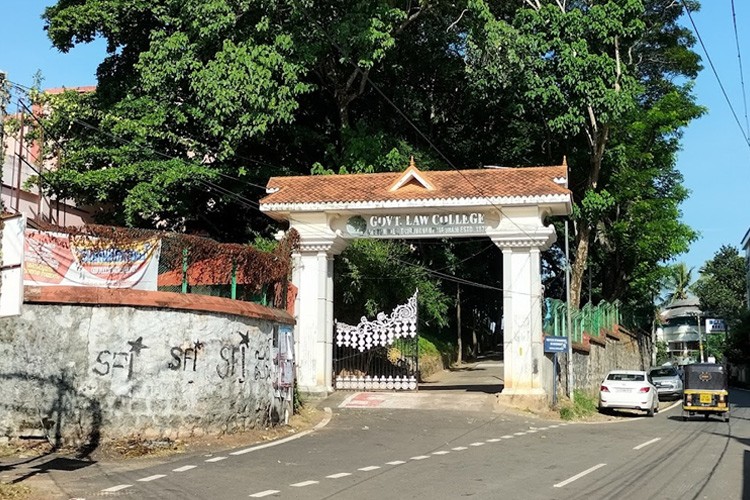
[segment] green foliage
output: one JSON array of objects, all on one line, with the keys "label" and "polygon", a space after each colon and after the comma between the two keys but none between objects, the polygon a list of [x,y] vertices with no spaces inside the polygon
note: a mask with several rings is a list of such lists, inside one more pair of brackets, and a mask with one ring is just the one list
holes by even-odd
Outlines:
[{"label": "green foliage", "polygon": [[701,308],[706,314],[725,319],[730,329],[741,317],[746,307],[745,301],[746,289],[747,263],[736,247],[724,245],[716,253],[712,259],[706,262],[700,271],[700,277],[694,287],[695,292],[701,302]]},{"label": "green foliage", "polygon": [[355,322],[363,315],[373,317],[379,312],[389,313],[394,307],[406,301],[415,291],[419,289],[418,304],[420,319],[426,326],[444,327],[448,321],[447,313],[450,301],[441,289],[439,281],[431,277],[425,268],[410,262],[412,252],[409,246],[403,243],[389,240],[356,240],[341,255],[337,263],[338,272],[336,276],[336,302],[340,307],[336,314],[342,321]]},{"label": "green foliage", "polygon": [[659,366],[671,360],[668,351],[668,346],[667,342],[661,341],[657,341],[655,344],[656,356],[656,360],[655,362],[657,366]]},{"label": "green foliage", "polygon": [[[452,161],[461,169],[491,164],[520,165],[557,163],[567,155],[578,218],[574,243],[584,229],[592,250],[579,258],[588,263],[594,302],[619,300],[648,319],[666,264],[685,251],[697,235],[680,221],[680,205],[688,195],[675,164],[682,129],[705,110],[696,105],[690,84],[700,67],[692,33],[680,25],[681,4],[664,7],[662,0],[603,0],[567,3],[563,10],[553,0],[541,0],[539,10],[524,2],[436,2],[252,0],[60,0],[44,11],[47,31],[53,45],[64,52],[100,36],[108,42],[108,54],[99,67],[97,93],[51,96],[48,127],[60,168],[39,180],[48,194],[96,207],[99,222],[200,232],[222,240],[245,242],[274,233],[275,224],[254,208],[270,176],[284,175],[400,171],[413,154],[420,169],[443,169]],[[337,316],[342,320],[391,308],[419,288],[421,313],[437,337],[455,325],[452,309],[457,285],[396,261],[392,257],[500,288],[499,254],[471,260],[479,244],[437,246],[369,242],[353,245],[336,263]],[[499,322],[501,297],[484,289],[469,287],[460,291],[470,317]],[[562,253],[558,247],[544,256],[550,291],[561,290]]]},{"label": "green foliage", "polygon": [[568,402],[560,407],[560,418],[567,421],[578,420],[588,417],[594,414],[598,411],[597,404],[597,399],[593,397],[581,390],[576,389],[573,394],[575,403],[571,404]]}]

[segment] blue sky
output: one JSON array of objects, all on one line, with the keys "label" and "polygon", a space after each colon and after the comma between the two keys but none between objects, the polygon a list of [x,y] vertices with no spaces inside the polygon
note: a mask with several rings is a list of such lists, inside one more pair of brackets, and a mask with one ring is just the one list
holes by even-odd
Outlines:
[{"label": "blue sky", "polygon": [[[697,269],[723,245],[739,246],[744,235],[750,226],[750,218],[744,215],[745,200],[750,193],[750,150],[733,118],[704,56],[705,69],[697,79],[695,90],[699,103],[710,109],[706,115],[689,126],[683,137],[683,149],[678,158],[678,169],[683,173],[686,187],[691,190],[691,197],[683,206],[683,220],[701,233],[701,239],[693,244],[690,251],[677,259]],[[100,42],[77,47],[67,54],[58,53],[46,37],[40,16],[46,6],[55,3],[48,0],[7,0],[13,7],[3,27],[3,41],[0,45],[0,69],[7,72],[10,80],[30,86],[36,70],[41,70],[44,77],[43,87],[95,85],[95,68],[105,54],[104,45]],[[734,34],[730,0],[703,0],[703,9],[692,16],[741,122],[745,127],[745,114]],[[750,88],[750,0],[734,0],[744,69],[746,91]],[[696,50],[703,56],[702,49],[697,45]]]}]

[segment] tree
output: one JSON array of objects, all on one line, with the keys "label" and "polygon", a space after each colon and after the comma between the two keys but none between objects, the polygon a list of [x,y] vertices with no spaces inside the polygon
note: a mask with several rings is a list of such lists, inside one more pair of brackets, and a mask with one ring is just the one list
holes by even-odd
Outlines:
[{"label": "tree", "polygon": [[747,265],[737,248],[729,245],[723,245],[716,253],[712,259],[706,262],[700,271],[700,276],[694,288],[701,302],[701,309],[707,313],[713,315],[726,321],[730,330],[741,318],[743,312],[747,309],[746,302],[746,287]]},{"label": "tree", "polygon": [[[583,282],[592,282],[592,300],[620,300],[633,308],[651,304],[663,271],[659,266],[685,250],[695,234],[679,221],[679,204],[688,196],[674,162],[682,128],[703,111],[695,104],[690,85],[699,67],[691,33],[677,24],[682,4],[666,0],[603,0],[490,2],[483,0],[393,2],[324,0],[60,0],[44,12],[52,45],[63,51],[99,36],[107,40],[109,53],[98,69],[98,91],[90,95],[66,94],[51,101],[50,131],[60,149],[59,169],[40,179],[47,191],[98,208],[101,222],[204,232],[223,240],[247,241],[276,227],[255,207],[269,176],[334,172],[378,172],[404,169],[413,154],[420,168],[477,168],[487,164],[525,165],[558,163],[567,155],[576,208],[574,239],[574,302],[579,303]],[[466,261],[472,246],[418,245],[399,255],[420,266],[450,267],[443,270],[493,287],[501,277],[496,260]],[[386,250],[375,244],[349,247],[337,278],[347,310],[370,310],[367,282],[342,279],[350,263],[377,273],[397,273],[388,266],[363,265]],[[461,285],[462,318],[500,318],[498,298],[487,289]],[[544,255],[545,273],[552,281],[549,291],[561,291],[562,254],[558,248]],[[432,275],[424,277],[445,297],[456,297],[455,285]],[[388,301],[378,296],[377,307]]]},{"label": "tree", "polygon": [[662,301],[662,305],[667,305],[677,300],[684,300],[688,298],[688,294],[694,284],[692,275],[694,268],[688,268],[684,261],[667,267],[667,274],[664,280],[665,295]]},{"label": "tree", "polygon": [[[680,3],[654,0],[591,0],[576,2],[529,0],[525,6],[510,11],[481,0],[469,2],[480,22],[470,34],[468,43],[470,70],[476,77],[474,84],[488,95],[514,92],[523,104],[523,114],[544,126],[545,154],[567,155],[571,165],[571,186],[576,198],[571,299],[578,306],[591,247],[598,240],[600,252],[595,258],[601,272],[616,271],[612,276],[602,276],[602,283],[615,284],[611,291],[602,290],[603,299],[622,298],[627,283],[641,281],[639,304],[654,290],[646,283],[658,270],[658,264],[685,250],[695,235],[686,226],[674,222],[659,232],[666,240],[650,235],[647,229],[661,229],[659,224],[642,225],[654,209],[660,222],[676,221],[679,203],[687,196],[673,165],[681,128],[703,111],[694,104],[689,82],[699,70],[698,56],[690,50],[694,37],[676,23],[683,10]],[[616,182],[624,178],[636,179],[636,199],[628,195],[627,186]],[[676,83],[675,74],[689,79],[684,85]],[[698,4],[688,1],[691,10]]]}]

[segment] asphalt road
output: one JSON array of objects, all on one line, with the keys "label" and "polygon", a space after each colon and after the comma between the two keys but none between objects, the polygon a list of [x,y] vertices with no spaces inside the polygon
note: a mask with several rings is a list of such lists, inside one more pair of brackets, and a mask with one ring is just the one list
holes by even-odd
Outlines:
[{"label": "asphalt road", "polygon": [[68,472],[48,471],[59,490],[59,498],[97,498],[112,496],[145,499],[238,499],[243,498],[356,499],[406,498],[427,499],[472,497],[486,499],[651,498],[724,499],[750,498],[750,407],[750,392],[732,390],[732,418],[728,424],[715,417],[706,422],[702,417],[683,423],[679,408],[660,412],[655,418],[633,418],[613,423],[591,424],[565,424],[507,412],[388,409],[334,409],[333,419],[326,427],[299,439],[276,446],[251,451],[227,450],[219,454],[173,458],[158,464],[130,470],[100,466]]}]

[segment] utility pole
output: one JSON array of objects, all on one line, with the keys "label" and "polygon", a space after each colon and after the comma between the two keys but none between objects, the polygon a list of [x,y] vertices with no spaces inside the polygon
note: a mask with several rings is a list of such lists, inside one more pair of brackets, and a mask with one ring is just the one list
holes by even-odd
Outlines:
[{"label": "utility pole", "polygon": [[567,354],[568,361],[567,366],[567,390],[570,401],[574,403],[574,393],[573,389],[574,385],[573,376],[572,326],[571,308],[570,279],[569,244],[569,221],[565,220],[565,252],[566,264],[565,269],[566,291],[566,330],[568,339]]},{"label": "utility pole", "polygon": [[703,336],[701,330],[701,315],[700,311],[697,315],[698,325],[698,336],[699,344],[700,362],[705,362],[704,353],[703,340]]}]

